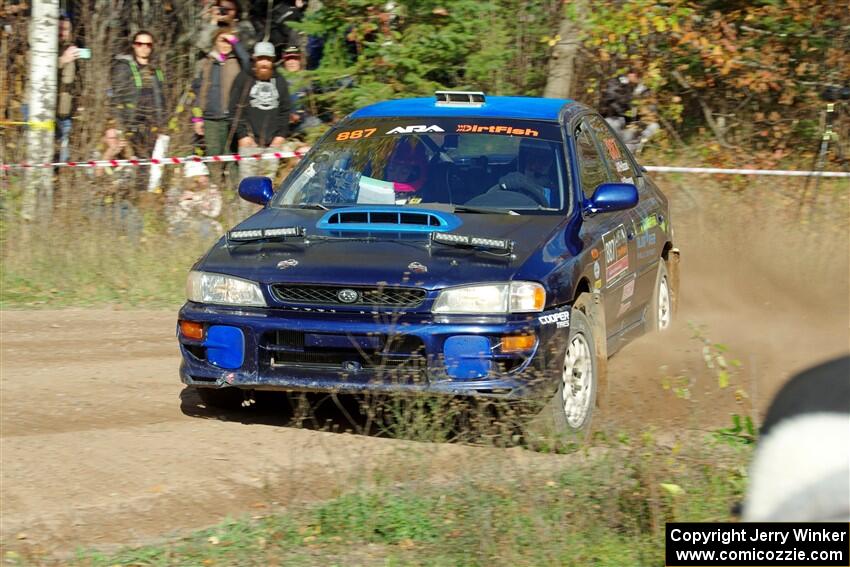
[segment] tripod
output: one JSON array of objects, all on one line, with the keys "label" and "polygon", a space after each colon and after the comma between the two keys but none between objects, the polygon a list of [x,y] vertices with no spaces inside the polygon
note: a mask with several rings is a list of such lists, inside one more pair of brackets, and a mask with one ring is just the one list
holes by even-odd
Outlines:
[{"label": "tripod", "polygon": [[821,137],[818,153],[815,156],[812,167],[813,175],[806,177],[806,179],[800,200],[800,206],[802,207],[806,200],[808,189],[813,176],[816,178],[812,200],[816,200],[822,177],[819,174],[823,172],[830,149],[830,141],[835,146],[838,159],[846,169],[846,160],[838,140],[838,134],[834,129],[834,119],[837,112],[837,103],[833,100],[827,100],[824,125],[824,131]]}]

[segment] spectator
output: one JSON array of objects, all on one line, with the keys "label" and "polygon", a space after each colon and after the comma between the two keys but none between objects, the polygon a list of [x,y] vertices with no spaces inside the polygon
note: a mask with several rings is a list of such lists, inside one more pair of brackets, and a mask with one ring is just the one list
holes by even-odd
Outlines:
[{"label": "spectator", "polygon": [[74,44],[73,33],[73,24],[68,14],[61,14],[59,22],[59,50],[61,54],[58,60],[58,91],[56,116],[57,120],[56,136],[59,146],[58,161],[67,162],[69,158],[69,144],[72,125],[72,117],[75,110],[74,99],[78,92],[76,60],[84,53]]},{"label": "spectator", "polygon": [[639,74],[632,70],[625,75],[609,80],[603,90],[600,111],[602,115],[615,131],[621,139],[633,153],[639,153],[646,141],[660,129],[659,123],[651,120],[642,123],[635,101],[648,93],[647,87],[641,83]]},{"label": "spectator", "polygon": [[314,116],[314,113],[308,104],[312,93],[312,83],[302,69],[302,58],[300,50],[296,47],[289,47],[284,51],[282,73],[286,81],[291,96],[292,110],[290,114],[290,130],[294,136],[301,135],[306,129],[321,125],[320,120]]},{"label": "spectator", "polygon": [[308,5],[308,0],[273,0],[270,7],[267,1],[258,1],[251,4],[250,18],[257,37],[261,37],[275,46],[276,53],[280,55],[286,47],[296,46],[300,44],[300,33],[290,27],[289,22],[301,22]]},{"label": "spectator", "polygon": [[241,20],[239,6],[236,0],[218,0],[202,12],[202,16],[206,21],[199,34],[195,45],[201,51],[206,53],[215,48],[214,41],[215,32],[221,29],[229,29],[246,45],[246,49],[251,49],[255,42],[256,35],[253,27],[250,22]]},{"label": "spectator", "polygon": [[222,225],[216,220],[222,209],[222,197],[218,187],[210,182],[209,170],[203,162],[186,162],[183,169],[182,188],[171,192],[169,196],[169,232],[176,235],[194,234],[206,239],[219,236],[223,233]]},{"label": "spectator", "polygon": [[[240,153],[248,155],[256,154],[259,148],[281,148],[285,142],[289,131],[289,118],[291,107],[290,97],[285,79],[274,71],[275,49],[270,42],[258,42],[254,48],[252,73],[242,72],[235,80],[231,91],[229,112],[233,122],[231,128],[235,134]],[[257,169],[255,160],[240,160],[240,178],[254,173]]]},{"label": "spectator", "polygon": [[166,118],[164,87],[164,77],[161,71],[153,66],[151,59],[154,48],[154,40],[152,34],[146,31],[139,31],[132,37],[132,54],[117,57],[112,69],[112,103],[115,115],[120,126],[140,157],[150,157],[158,134],[163,128]]},{"label": "spectator", "polygon": [[[230,124],[229,116],[231,88],[240,72],[248,72],[251,64],[250,56],[236,36],[232,34],[230,28],[220,28],[213,33],[213,48],[198,65],[198,72],[192,86],[194,101],[192,122],[197,141],[203,141],[207,155],[219,155],[230,152],[230,145],[228,139]],[[214,180],[219,183],[222,171],[221,164],[215,164]]]},{"label": "spectator", "polygon": [[325,39],[319,36],[311,35],[307,37],[306,44],[306,70],[317,70],[320,64],[324,53]]},{"label": "spectator", "polygon": [[[99,181],[93,185],[95,189],[91,212],[92,219],[99,223],[106,222],[127,232],[135,240],[141,235],[143,224],[142,216],[135,206],[138,168],[130,165],[96,166],[92,171],[93,176]],[[93,155],[93,160],[115,160],[136,159],[132,146],[121,134],[114,121],[110,121]]]}]

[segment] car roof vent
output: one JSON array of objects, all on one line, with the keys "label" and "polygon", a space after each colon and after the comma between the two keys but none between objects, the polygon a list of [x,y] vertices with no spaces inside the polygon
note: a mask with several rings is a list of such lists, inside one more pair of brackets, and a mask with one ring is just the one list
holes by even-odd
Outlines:
[{"label": "car roof vent", "polygon": [[436,91],[435,94],[437,102],[437,106],[455,106],[459,105],[466,106],[481,106],[486,102],[486,98],[484,92],[462,91]]},{"label": "car roof vent", "polygon": [[461,223],[460,219],[452,214],[442,212],[398,207],[348,207],[343,209],[333,210],[324,214],[317,224],[317,228],[321,229],[339,231],[381,231],[404,232],[420,232],[425,233],[450,231],[458,227]]}]

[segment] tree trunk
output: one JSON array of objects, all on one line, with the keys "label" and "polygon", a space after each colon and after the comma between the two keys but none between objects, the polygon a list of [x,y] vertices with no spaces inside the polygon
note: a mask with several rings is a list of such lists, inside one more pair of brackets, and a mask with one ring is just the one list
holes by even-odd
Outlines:
[{"label": "tree trunk", "polygon": [[[29,106],[27,140],[27,162],[34,164],[52,162],[54,151],[55,113],[57,92],[58,28],[59,4],[58,0],[33,0],[32,5],[32,13],[29,31],[29,89],[28,102]],[[26,180],[21,213],[26,220],[32,220],[37,212],[46,218],[52,209],[53,185],[53,172],[51,168],[32,168],[27,170]]]},{"label": "tree trunk", "polygon": [[[580,29],[576,22],[566,16],[560,23],[558,34],[561,38],[554,47],[550,58],[547,82],[543,96],[550,98],[571,98],[575,88],[576,63],[580,42],[579,34]],[[582,14],[584,10],[583,2],[575,2],[575,9]]]}]

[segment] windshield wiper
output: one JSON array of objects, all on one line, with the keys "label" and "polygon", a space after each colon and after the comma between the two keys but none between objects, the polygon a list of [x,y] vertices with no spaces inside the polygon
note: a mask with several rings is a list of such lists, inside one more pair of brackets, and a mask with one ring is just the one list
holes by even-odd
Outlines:
[{"label": "windshield wiper", "polygon": [[465,212],[485,214],[495,214],[516,215],[520,214],[515,211],[509,209],[505,209],[492,207],[475,207],[463,205],[454,205],[454,212]]},{"label": "windshield wiper", "polygon": [[281,205],[281,207],[303,209],[328,210],[328,207],[320,203],[304,203],[300,204],[289,204]]}]

